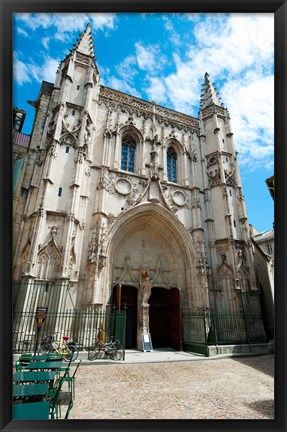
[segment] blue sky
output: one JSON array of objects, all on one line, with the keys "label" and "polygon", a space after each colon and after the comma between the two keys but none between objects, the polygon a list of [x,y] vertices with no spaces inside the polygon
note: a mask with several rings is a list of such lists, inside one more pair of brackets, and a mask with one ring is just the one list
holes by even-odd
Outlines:
[{"label": "blue sky", "polygon": [[238,155],[249,222],[261,231],[272,229],[274,218],[273,202],[264,180],[274,174],[274,14],[174,14],[170,13],[162,14],[123,13],[113,14],[42,14],[15,14],[13,35],[14,69],[13,104],[27,112],[26,121],[22,132],[30,134],[35,110],[26,101],[36,100],[42,80],[53,82],[59,62],[67,55],[88,22],[92,25],[95,47],[95,54],[101,77],[102,84],[193,116],[198,116],[201,87],[205,72],[208,72],[230,114],[234,135],[234,140]]}]

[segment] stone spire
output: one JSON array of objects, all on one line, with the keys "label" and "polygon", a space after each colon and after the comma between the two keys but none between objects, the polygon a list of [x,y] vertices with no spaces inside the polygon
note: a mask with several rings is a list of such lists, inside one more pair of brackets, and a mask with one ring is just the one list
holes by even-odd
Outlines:
[{"label": "stone spire", "polygon": [[78,41],[73,51],[77,51],[85,55],[89,56],[94,57],[94,41],[91,30],[91,26],[90,23],[88,23],[84,32],[80,34],[80,38],[76,41]]},{"label": "stone spire", "polygon": [[201,98],[200,103],[200,109],[204,109],[208,106],[215,104],[216,105],[223,106],[222,102],[221,104],[221,99],[218,92],[217,93],[216,88],[214,85],[211,81],[208,73],[205,73],[205,80],[202,86]]}]

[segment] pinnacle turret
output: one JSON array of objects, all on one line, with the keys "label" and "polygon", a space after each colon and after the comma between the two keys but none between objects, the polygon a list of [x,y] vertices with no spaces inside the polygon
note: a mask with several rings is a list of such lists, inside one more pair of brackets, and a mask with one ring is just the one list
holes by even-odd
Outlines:
[{"label": "pinnacle turret", "polygon": [[215,90],[217,90],[213,83],[211,81],[208,73],[205,73],[205,79],[202,88],[200,104],[200,109],[203,109],[210,105],[216,104],[215,105],[223,106],[221,99],[218,92]]},{"label": "pinnacle turret", "polygon": [[75,48],[71,51],[77,51],[81,53],[89,56],[94,57],[94,42],[91,30],[91,26],[90,23],[88,23],[84,32],[79,35],[80,37],[75,45]]}]

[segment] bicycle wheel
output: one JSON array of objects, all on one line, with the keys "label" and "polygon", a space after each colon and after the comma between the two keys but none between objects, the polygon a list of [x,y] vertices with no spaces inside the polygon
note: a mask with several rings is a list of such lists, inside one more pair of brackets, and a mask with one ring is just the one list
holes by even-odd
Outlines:
[{"label": "bicycle wheel", "polygon": [[39,351],[42,354],[48,354],[50,351],[51,344],[48,342],[42,342],[40,346]]},{"label": "bicycle wheel", "polygon": [[94,359],[98,357],[97,356],[96,352],[100,349],[99,346],[99,345],[96,341],[95,345],[92,346],[89,350],[88,355],[88,359],[91,360],[96,360]]},{"label": "bicycle wheel", "polygon": [[89,360],[93,360],[97,359],[101,348],[100,347],[99,343],[96,343],[91,349],[88,354],[88,358]]},{"label": "bicycle wheel", "polygon": [[110,354],[110,358],[113,360],[117,360],[118,361],[122,359],[123,355],[123,351],[120,350],[116,350],[114,351]]},{"label": "bicycle wheel", "polygon": [[68,347],[69,349],[71,351],[63,354],[64,361],[68,362],[69,361],[75,361],[77,359],[79,352],[77,346],[71,343],[72,344],[68,344]]}]

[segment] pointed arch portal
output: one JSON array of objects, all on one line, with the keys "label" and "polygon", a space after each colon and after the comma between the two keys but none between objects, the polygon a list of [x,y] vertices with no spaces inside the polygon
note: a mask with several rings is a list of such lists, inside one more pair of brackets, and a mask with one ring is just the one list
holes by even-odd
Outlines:
[{"label": "pointed arch portal", "polygon": [[[125,220],[117,221],[112,228],[113,234],[109,245],[111,286],[113,287],[112,297],[114,302],[119,307],[127,306],[127,332],[126,336],[127,348],[141,348],[141,333],[145,332],[147,322],[154,347],[170,347],[176,349],[181,349],[182,338],[181,329],[181,306],[194,302],[192,286],[194,273],[192,269],[193,265],[192,259],[193,247],[191,238],[188,234],[181,231],[181,224],[173,214],[157,204],[152,203],[142,205],[125,213]],[[144,307],[143,298],[143,289],[141,273],[143,267],[148,270],[152,288],[147,307]]]}]

